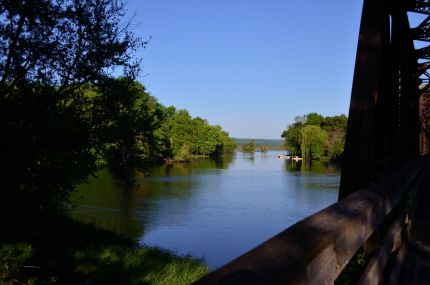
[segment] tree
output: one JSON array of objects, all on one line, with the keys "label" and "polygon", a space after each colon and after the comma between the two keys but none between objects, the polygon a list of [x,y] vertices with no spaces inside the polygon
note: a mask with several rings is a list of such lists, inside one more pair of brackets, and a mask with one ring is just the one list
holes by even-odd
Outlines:
[{"label": "tree", "polygon": [[234,151],[236,147],[236,145],[235,141],[231,138],[230,138],[228,133],[224,131],[221,130],[221,145],[218,145],[218,150],[217,148],[216,154],[232,154]]},{"label": "tree", "polygon": [[198,117],[192,118],[186,110],[176,110],[171,108],[167,108],[168,112],[164,111],[167,115],[165,117],[161,127],[161,136],[165,142],[166,149],[170,156],[176,158],[181,149],[186,145],[186,149],[189,153],[188,158],[191,155],[198,155],[211,156],[220,155],[226,153],[231,153],[235,147],[235,143],[228,137],[228,133],[224,132],[220,126],[210,126],[206,120]]},{"label": "tree", "polygon": [[302,128],[301,133],[301,150],[303,158],[310,160],[315,159],[319,159],[324,153],[324,145],[327,139],[327,132],[321,129],[320,127],[312,125],[307,125]]},{"label": "tree", "polygon": [[347,123],[347,116],[343,115],[330,117],[325,117],[322,127],[323,130],[327,131],[328,135],[326,146],[329,158],[333,160],[338,160],[340,159],[344,149],[346,131]]},{"label": "tree", "polygon": [[162,122],[160,128],[156,131],[156,135],[158,144],[158,148],[164,158],[173,158],[173,136],[172,138],[173,130],[173,125],[174,119],[176,115],[176,109],[172,106],[166,107],[162,105],[160,107],[162,115]]},{"label": "tree", "polygon": [[175,160],[180,161],[184,161],[189,160],[191,154],[190,149],[190,148],[187,144],[183,144],[180,148],[175,156]]},{"label": "tree", "polygon": [[[293,124],[289,125],[287,129],[283,131],[281,136],[286,139],[284,144],[287,150],[291,151],[293,154],[298,153],[304,149],[309,152],[301,155],[308,158],[312,157],[309,147],[311,145],[307,142],[303,146],[303,139],[308,139],[303,137],[303,131],[306,126],[313,126],[317,127],[325,132],[326,138],[323,144],[324,152],[318,151],[316,152],[320,154],[311,159],[313,159],[322,155],[328,155],[331,160],[339,160],[343,151],[344,147],[347,119],[345,115],[323,117],[322,115],[315,113],[311,113],[301,116],[296,116]],[[305,131],[306,135],[310,129],[308,128]],[[322,144],[317,144],[320,149]]]},{"label": "tree", "polygon": [[86,180],[88,176],[95,171],[99,142],[95,137],[91,112],[91,101],[86,90],[82,87],[88,84],[97,85],[108,77],[113,70],[120,67],[128,75],[135,75],[137,65],[131,62],[131,53],[144,43],[128,31],[127,25],[121,27],[120,22],[125,12],[123,3],[112,0],[90,0],[84,1],[66,0],[60,1],[18,0],[16,1],[0,1],[0,126],[3,138],[0,142],[0,153],[2,160],[4,178],[0,190],[0,215],[4,217],[25,210],[41,211],[60,209],[76,185]]},{"label": "tree", "polygon": [[331,131],[328,135],[327,146],[328,153],[328,157],[332,160],[339,160],[341,157],[344,150],[345,138],[345,131],[341,129],[336,129]]},{"label": "tree", "polygon": [[157,130],[161,127],[161,123],[163,115],[160,105],[155,98],[147,94],[143,85],[129,78],[120,78],[118,79],[107,79],[100,83],[95,90],[97,95],[92,97],[92,112],[94,125],[95,139],[100,141],[100,149],[103,157],[111,168],[119,170],[130,167],[144,169],[157,158],[161,156],[162,149],[159,148],[157,134]]},{"label": "tree", "polygon": [[[192,118],[186,110],[179,110],[175,112],[175,113],[173,118],[171,122],[171,127],[168,128],[172,131],[168,136],[171,137],[172,143],[172,152],[173,156],[176,156],[181,148],[185,144],[189,144],[193,141],[192,137],[193,131],[193,127],[191,123]],[[189,145],[188,147],[192,153],[194,149]]]},{"label": "tree", "polygon": [[88,82],[94,82],[108,75],[112,68],[116,66],[129,69],[137,66],[130,64],[131,54],[142,42],[127,30],[127,26],[121,26],[120,22],[125,13],[124,5],[121,1],[107,0],[92,0],[80,1],[70,0],[56,1],[18,0],[16,1],[2,1],[0,5],[0,37],[1,41],[0,58],[0,87],[2,92],[30,83],[37,83],[46,86],[57,86],[62,90]]},{"label": "tree", "polygon": [[285,138],[285,141],[284,145],[287,150],[294,154],[300,153],[301,149],[300,138],[301,134],[301,130],[303,126],[303,123],[301,119],[300,121],[300,117],[296,117],[295,119],[295,123],[292,123],[294,124],[288,126],[287,130],[284,130],[282,134],[281,133],[281,137]]},{"label": "tree", "polygon": [[201,135],[200,144],[198,148],[198,153],[202,155],[210,155],[216,153],[216,152],[218,145],[222,144],[222,140],[220,137],[221,133],[221,129],[220,129],[215,126],[205,125],[201,127],[202,131]]},{"label": "tree", "polygon": [[342,115],[329,117],[325,117],[321,125],[322,129],[329,131],[335,129],[341,129],[345,131],[346,131],[347,123],[347,118],[343,113]]},{"label": "tree", "polygon": [[242,151],[245,152],[254,152],[255,146],[255,140],[253,140],[250,142],[242,145]]},{"label": "tree", "polygon": [[306,121],[305,124],[309,125],[320,126],[324,121],[324,117],[321,115],[317,113],[310,113],[305,116],[306,117]]}]

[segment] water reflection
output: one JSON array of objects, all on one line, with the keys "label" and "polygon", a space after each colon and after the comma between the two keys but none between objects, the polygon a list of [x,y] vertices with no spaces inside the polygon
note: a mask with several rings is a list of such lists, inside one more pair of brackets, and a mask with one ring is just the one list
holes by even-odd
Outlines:
[{"label": "water reflection", "polygon": [[185,212],[189,207],[190,198],[194,191],[202,181],[196,179],[195,175],[207,175],[214,172],[218,169],[227,169],[233,160],[233,156],[225,156],[214,159],[203,159],[195,160],[189,163],[181,163],[167,164],[152,168],[150,177],[146,173],[138,172],[134,174],[135,187],[131,188],[115,180],[114,175],[107,169],[101,170],[85,184],[78,186],[71,198],[79,205],[69,213],[73,218],[85,222],[92,223],[101,228],[108,229],[131,238],[137,239],[143,235],[145,230],[152,227],[163,214],[157,206],[157,200],[177,199],[181,201],[179,210],[170,209],[170,214],[178,211]]},{"label": "water reflection", "polygon": [[132,190],[126,189],[116,182],[109,170],[105,169],[98,172],[96,176],[90,178],[88,184],[84,184],[77,187],[76,191],[72,194],[72,200],[76,201],[78,205],[77,208],[71,211],[70,215],[74,218],[81,221],[94,224],[101,228],[112,230],[130,237],[135,237],[144,233],[139,220],[133,218],[133,210],[137,205],[136,193]]},{"label": "water reflection", "polygon": [[255,155],[257,155],[253,152],[238,152],[237,154],[238,156],[241,155],[244,161],[251,162],[249,163],[254,164],[255,160]]},{"label": "water reflection", "polygon": [[116,184],[108,170],[103,170],[98,173],[98,177],[90,179],[89,183],[78,187],[75,197],[84,196],[78,206],[70,215],[79,220],[92,222],[101,227],[106,228],[135,239],[144,244],[155,245],[175,250],[181,254],[192,254],[199,257],[204,257],[207,263],[213,268],[221,265],[241,254],[306,216],[336,201],[339,179],[338,166],[329,163],[316,161],[309,164],[301,162],[286,161],[276,157],[284,152],[269,151],[265,153],[237,153],[233,156],[216,159],[202,159],[187,163],[178,163],[154,167],[148,176],[138,172],[134,177],[138,186],[134,189],[126,189]]},{"label": "water reflection", "polygon": [[285,162],[285,169],[288,171],[292,171],[292,172],[296,171],[303,172],[311,172],[321,174],[328,174],[339,173],[340,171],[340,165],[339,163],[335,163],[328,161],[320,161],[316,160],[312,161],[304,160],[293,161],[295,160],[286,159]]}]

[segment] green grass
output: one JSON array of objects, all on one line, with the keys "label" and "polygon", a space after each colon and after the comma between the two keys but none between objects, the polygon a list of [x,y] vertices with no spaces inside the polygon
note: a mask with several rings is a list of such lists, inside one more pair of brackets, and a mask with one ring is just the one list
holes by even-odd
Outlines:
[{"label": "green grass", "polygon": [[189,256],[178,256],[169,251],[158,248],[141,247],[134,249],[122,246],[109,246],[105,247],[74,252],[75,272],[80,277],[79,280],[87,280],[94,284],[155,284],[159,285],[166,284],[189,284],[195,281],[207,273],[207,267],[197,260]]},{"label": "green grass", "polygon": [[0,248],[0,284],[71,284],[131,284],[190,284],[203,276],[208,272],[208,268],[201,260],[188,256],[182,256],[161,248],[139,246],[134,242],[109,231],[98,229],[91,225],[78,223],[66,217],[62,216],[51,220],[39,233],[37,238],[19,243],[1,243]]}]

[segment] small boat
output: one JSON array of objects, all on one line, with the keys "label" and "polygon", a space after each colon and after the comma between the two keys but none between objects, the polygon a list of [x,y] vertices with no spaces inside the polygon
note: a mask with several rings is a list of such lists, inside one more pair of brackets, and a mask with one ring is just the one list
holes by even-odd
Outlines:
[{"label": "small boat", "polygon": [[276,157],[283,159],[290,159],[290,156],[288,155],[279,155]]},{"label": "small boat", "polygon": [[292,157],[291,156],[291,160],[296,161],[302,160],[303,158],[296,156]]}]

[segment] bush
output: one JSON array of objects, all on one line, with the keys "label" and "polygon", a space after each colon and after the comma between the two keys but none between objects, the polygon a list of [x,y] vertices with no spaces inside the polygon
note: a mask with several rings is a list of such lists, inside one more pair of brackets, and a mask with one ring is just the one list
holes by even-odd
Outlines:
[{"label": "bush", "polygon": [[21,284],[51,284],[55,283],[56,279],[55,277],[50,277],[46,281],[34,276],[38,275],[40,267],[34,266],[29,266],[28,263],[29,259],[33,256],[33,245],[26,243],[18,243],[16,244],[2,244],[0,248],[0,284],[8,285]]},{"label": "bush", "polygon": [[301,151],[303,158],[310,160],[315,159],[319,159],[324,153],[324,145],[327,139],[327,132],[321,129],[320,127],[311,125],[306,125],[308,126],[303,127],[301,131]]},{"label": "bush", "polygon": [[182,145],[177,154],[175,155],[174,159],[180,161],[184,161],[189,160],[191,153],[190,147],[186,144],[183,144],[185,145]]}]

